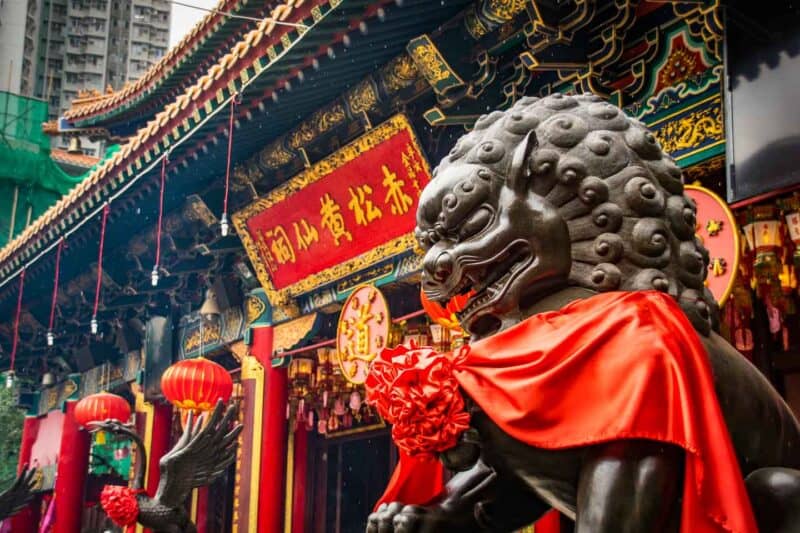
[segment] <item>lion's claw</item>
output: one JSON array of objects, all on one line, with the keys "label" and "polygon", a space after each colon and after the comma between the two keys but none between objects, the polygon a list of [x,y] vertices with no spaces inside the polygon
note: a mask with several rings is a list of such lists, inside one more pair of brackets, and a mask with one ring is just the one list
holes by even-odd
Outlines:
[{"label": "lion's claw", "polygon": [[411,505],[405,505],[398,502],[394,502],[389,504],[382,504],[375,512],[370,515],[368,519],[366,533],[420,533],[430,530],[427,518],[431,516],[429,510],[424,507]]}]

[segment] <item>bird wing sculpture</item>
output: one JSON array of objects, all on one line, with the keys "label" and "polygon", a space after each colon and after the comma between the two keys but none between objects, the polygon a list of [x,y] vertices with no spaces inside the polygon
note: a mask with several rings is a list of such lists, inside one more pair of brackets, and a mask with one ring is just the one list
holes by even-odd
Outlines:
[{"label": "bird wing sculpture", "polygon": [[30,503],[34,495],[34,491],[36,483],[35,477],[36,471],[34,468],[28,469],[26,464],[23,470],[14,483],[8,490],[0,493],[0,521],[17,513]]},{"label": "bird wing sculpture", "polygon": [[219,401],[206,424],[203,415],[195,419],[190,412],[183,435],[171,450],[159,460],[160,482],[154,499],[164,507],[175,508],[182,506],[193,489],[210,484],[232,464],[235,459],[237,438],[243,427],[239,424],[229,430],[231,424],[237,416],[238,408],[237,404],[232,404],[223,412],[223,402]]}]

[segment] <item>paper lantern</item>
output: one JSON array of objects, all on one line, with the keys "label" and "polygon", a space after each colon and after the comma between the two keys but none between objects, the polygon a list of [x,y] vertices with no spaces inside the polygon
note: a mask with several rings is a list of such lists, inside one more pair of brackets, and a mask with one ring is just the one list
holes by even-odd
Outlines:
[{"label": "paper lantern", "polygon": [[232,394],[233,384],[231,377],[225,368],[214,362],[202,357],[177,362],[169,367],[162,376],[161,383],[161,388],[164,395],[172,404],[181,409],[197,411],[207,411],[213,409],[219,399],[226,403]]},{"label": "paper lantern", "polygon": [[93,422],[101,422],[110,419],[116,420],[125,423],[130,419],[131,413],[131,407],[125,399],[118,395],[105,392],[93,394],[84,398],[78,402],[75,408],[75,419],[81,426],[86,426]]}]

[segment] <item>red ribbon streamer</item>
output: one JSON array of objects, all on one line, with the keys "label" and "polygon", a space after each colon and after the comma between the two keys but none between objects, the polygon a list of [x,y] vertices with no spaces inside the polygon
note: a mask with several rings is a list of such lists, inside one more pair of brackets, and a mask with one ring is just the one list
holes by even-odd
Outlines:
[{"label": "red ribbon streamer", "polygon": [[15,362],[18,343],[18,337],[19,321],[21,313],[21,309],[25,275],[26,270],[24,268],[21,272],[18,293],[18,299],[15,317],[12,350],[10,360],[10,371],[13,371],[15,367]]},{"label": "red ribbon streamer", "polygon": [[230,110],[228,144],[227,159],[226,169],[225,188],[223,204],[223,213],[227,213],[229,190],[229,186],[231,162],[232,149],[235,106],[237,102],[238,94],[230,100],[231,106]]},{"label": "red ribbon streamer", "polygon": [[64,243],[64,239],[62,237],[57,248],[54,278],[54,285],[52,297],[48,331],[52,331],[54,323],[54,319],[59,281],[60,269],[60,259]]},{"label": "red ribbon streamer", "polygon": [[98,308],[102,277],[102,264],[105,235],[107,220],[110,208],[108,204],[104,206],[102,218],[98,257],[98,271],[94,304],[93,313],[93,317],[96,317]]},{"label": "red ribbon streamer", "polygon": [[160,264],[161,242],[162,226],[164,202],[166,165],[168,160],[168,154],[162,159],[161,180],[160,189],[159,208],[157,228],[156,243],[155,269],[157,269]]}]

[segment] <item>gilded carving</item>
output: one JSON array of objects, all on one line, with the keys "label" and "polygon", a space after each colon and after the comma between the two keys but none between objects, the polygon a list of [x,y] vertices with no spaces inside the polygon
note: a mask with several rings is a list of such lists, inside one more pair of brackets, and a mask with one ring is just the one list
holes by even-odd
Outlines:
[{"label": "gilded carving", "polygon": [[384,84],[388,92],[393,93],[411,85],[418,77],[419,73],[415,63],[409,55],[403,54],[388,63],[382,72],[382,76]]},{"label": "gilded carving", "polygon": [[664,87],[673,86],[691,77],[696,72],[698,60],[698,56],[685,48],[675,48],[672,52],[663,68],[659,73],[658,78],[658,87]]},{"label": "gilded carving", "polygon": [[252,324],[259,318],[261,317],[266,309],[266,304],[259,298],[255,296],[249,296],[246,301],[246,322],[248,326]]},{"label": "gilded carving", "polygon": [[201,344],[207,345],[219,342],[221,339],[221,329],[219,323],[215,323],[211,324],[208,324],[191,332],[184,341],[183,349],[185,353],[189,353],[199,348]]},{"label": "gilded carving", "polygon": [[526,0],[488,0],[484,11],[488,17],[495,21],[503,23],[511,20],[519,13],[525,9]]},{"label": "gilded carving", "polygon": [[719,156],[687,168],[683,170],[685,177],[686,183],[703,182],[710,176],[724,172],[724,163],[725,161],[723,156]]},{"label": "gilded carving", "polygon": [[313,121],[308,121],[300,124],[300,126],[289,135],[289,146],[296,150],[301,148],[311,142],[314,138],[315,134],[313,126]]},{"label": "gilded carving", "polygon": [[672,153],[696,147],[710,141],[716,141],[724,139],[724,128],[722,118],[722,112],[720,106],[714,106],[694,111],[679,119],[668,123],[657,131],[656,136],[665,152]]},{"label": "gilded carving", "polygon": [[317,134],[322,134],[332,129],[336,126],[344,122],[346,118],[346,114],[343,104],[339,103],[336,103],[328,108],[320,110],[313,114],[310,120],[311,124],[315,125]]},{"label": "gilded carving", "polygon": [[478,15],[474,6],[472,6],[465,12],[464,20],[465,28],[473,39],[478,40],[489,33],[489,30]]},{"label": "gilded carving", "polygon": [[354,113],[360,113],[369,111],[375,108],[378,102],[378,96],[374,86],[368,78],[355,86],[352,91],[347,94],[347,100],[350,110]]},{"label": "gilded carving", "polygon": [[420,44],[410,50],[410,52],[415,62],[427,80],[433,85],[447,80],[450,76],[450,71],[434,45],[428,41],[426,44]]},{"label": "gilded carving", "polygon": [[259,157],[261,165],[266,168],[275,169],[287,164],[294,158],[293,154],[284,148],[283,141],[284,140],[280,139],[271,144],[260,153]]}]

